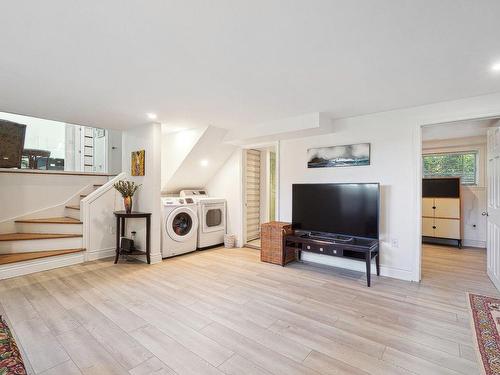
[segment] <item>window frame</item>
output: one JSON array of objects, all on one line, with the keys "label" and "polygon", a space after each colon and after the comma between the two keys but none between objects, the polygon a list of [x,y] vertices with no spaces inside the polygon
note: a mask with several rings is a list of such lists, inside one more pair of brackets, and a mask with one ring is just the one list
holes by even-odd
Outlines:
[{"label": "window frame", "polygon": [[[469,149],[465,150],[445,151],[436,152],[432,152],[422,153],[421,163],[422,167],[422,178],[437,178],[456,177],[460,177],[460,184],[463,186],[470,186],[475,187],[480,186],[481,182],[480,169],[481,169],[480,160],[480,155],[481,153],[479,149]],[[475,165],[474,174],[474,183],[464,183],[462,179],[463,174],[457,176],[449,175],[433,175],[429,176],[425,174],[424,159],[427,157],[435,156],[452,155],[463,155],[466,154],[474,154]]]}]

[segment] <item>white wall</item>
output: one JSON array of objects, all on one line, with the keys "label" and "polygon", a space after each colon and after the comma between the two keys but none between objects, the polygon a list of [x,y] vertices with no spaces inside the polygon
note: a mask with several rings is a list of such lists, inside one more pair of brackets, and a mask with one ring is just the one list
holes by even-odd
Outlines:
[{"label": "white wall", "polygon": [[114,175],[119,174],[122,170],[122,130],[107,129],[106,131],[108,139],[107,140],[107,158],[108,173]]},{"label": "white wall", "polygon": [[[465,151],[476,151],[478,156],[478,167],[477,176],[478,182],[477,186],[461,186],[463,221],[463,243],[465,246],[486,247],[486,239],[487,221],[486,217],[481,215],[487,208],[487,194],[486,187],[487,177],[486,136],[478,136],[474,137],[458,138],[443,140],[423,141],[423,154]],[[424,127],[424,135],[426,130]]]},{"label": "white wall", "polygon": [[[280,220],[292,221],[292,184],[297,183],[358,182],[379,182],[381,186],[381,208],[380,223],[381,263],[384,273],[407,279],[411,279],[412,261],[411,255],[413,224],[409,204],[413,180],[411,168],[405,167],[412,164],[414,156],[408,143],[412,138],[412,132],[409,127],[397,126],[390,122],[373,124],[367,123],[356,125],[356,129],[349,127],[330,134],[300,139],[281,141],[280,146]],[[360,167],[322,168],[307,168],[307,148],[350,144],[371,142],[371,165]],[[318,261],[334,265],[347,266],[354,269],[364,270],[364,263],[305,253],[304,260]],[[391,240],[398,240],[399,248],[391,246]]]},{"label": "white wall", "polygon": [[[423,106],[356,117],[333,121],[331,134],[292,140],[282,140],[280,146],[280,219],[289,221],[291,217],[291,184],[297,182],[380,182],[382,194],[381,201],[381,274],[409,280],[420,280],[421,192],[421,126],[426,125],[477,118],[494,117],[500,115],[500,93],[483,96]],[[306,161],[306,148],[362,142],[370,142],[372,146],[371,155],[371,166],[341,168],[307,169]],[[324,263],[334,264],[341,260],[324,256],[315,256],[307,255],[308,259]],[[349,262],[346,266],[361,270],[365,267],[361,262]]]},{"label": "white wall", "polygon": [[207,128],[198,128],[169,132],[166,130],[166,126],[162,125],[162,141],[161,158],[162,162],[161,181],[162,191],[166,192],[167,188],[167,184],[187,156],[203,134]]},{"label": "white wall", "polygon": [[[166,193],[178,193],[181,189],[198,188],[204,188],[208,182],[226,161],[236,148],[236,146],[224,143],[223,139],[228,130],[209,126],[191,148],[187,156],[182,161],[180,165],[166,182]],[[182,138],[175,141],[182,144]],[[167,152],[169,155],[172,151],[167,148]],[[203,160],[207,164],[202,164]],[[167,165],[169,159],[167,156]]]},{"label": "white wall", "polygon": [[[20,216],[60,205],[77,193],[83,188],[88,185],[103,183],[107,181],[107,177],[103,176],[93,176],[89,175],[85,176],[49,174],[40,174],[21,172],[14,172],[12,173],[0,173],[0,223],[9,221]],[[58,214],[62,215],[63,211]]]},{"label": "white wall", "polygon": [[[160,228],[161,218],[160,201],[161,193],[161,126],[157,123],[153,123],[129,129],[123,132],[122,137],[122,164],[124,172],[130,174],[131,162],[131,152],[141,150],[145,150],[145,176],[130,176],[128,179],[142,185],[135,194],[133,200],[133,211],[152,212],[151,235],[151,250],[152,262],[157,262],[161,261],[161,244],[160,240],[161,236]],[[145,219],[128,219],[128,224],[126,234],[128,237],[133,229],[137,232],[137,244],[144,249],[145,245]]]},{"label": "white wall", "polygon": [[235,234],[237,238],[235,245],[239,247],[243,246],[243,231],[242,220],[243,216],[242,207],[242,149],[236,149],[225,163],[207,184],[207,190],[210,196],[222,197],[227,199],[227,221],[228,225],[227,232],[230,234]]}]

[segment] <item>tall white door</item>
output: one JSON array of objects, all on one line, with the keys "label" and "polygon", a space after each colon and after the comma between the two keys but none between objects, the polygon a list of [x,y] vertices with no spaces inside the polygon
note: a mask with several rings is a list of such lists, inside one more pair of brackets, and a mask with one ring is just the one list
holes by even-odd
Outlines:
[{"label": "tall white door", "polygon": [[500,127],[496,127],[488,129],[487,141],[488,179],[488,210],[482,215],[488,215],[487,234],[487,272],[490,278],[500,291]]},{"label": "tall white door", "polygon": [[251,150],[246,150],[245,157],[245,191],[246,241],[249,241],[260,238],[260,178],[261,152],[258,150]]}]

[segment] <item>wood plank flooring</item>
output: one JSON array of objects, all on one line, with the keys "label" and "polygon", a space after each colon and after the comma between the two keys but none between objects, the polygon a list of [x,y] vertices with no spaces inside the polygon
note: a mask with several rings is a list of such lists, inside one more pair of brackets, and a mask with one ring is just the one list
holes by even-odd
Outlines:
[{"label": "wood plank flooring", "polygon": [[47,375],[66,374],[254,374],[258,375],[331,374],[351,375],[434,374],[478,374],[470,327],[465,291],[470,291],[496,296],[500,296],[485,274],[485,251],[424,246],[423,282],[413,283],[382,277],[373,277],[372,288],[366,288],[362,273],[296,263],[284,268],[259,262],[259,252],[251,249],[214,249],[173,258],[152,266],[139,263],[121,263],[114,266],[110,260],[92,262],[2,281],[0,285],[0,313],[5,314],[21,347],[30,373]]}]

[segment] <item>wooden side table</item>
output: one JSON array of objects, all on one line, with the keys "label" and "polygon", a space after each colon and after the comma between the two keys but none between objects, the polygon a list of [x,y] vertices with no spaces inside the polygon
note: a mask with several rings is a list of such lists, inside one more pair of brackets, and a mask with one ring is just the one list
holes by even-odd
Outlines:
[{"label": "wooden side table", "polygon": [[[114,263],[116,264],[118,260],[121,253],[128,255],[146,255],[147,263],[149,264],[151,263],[150,254],[151,220],[151,213],[139,212],[134,212],[128,213],[125,211],[115,211],[114,214],[116,218],[116,254]],[[139,250],[123,252],[121,248],[120,237],[125,237],[126,218],[146,218],[146,247],[145,251]]]}]

